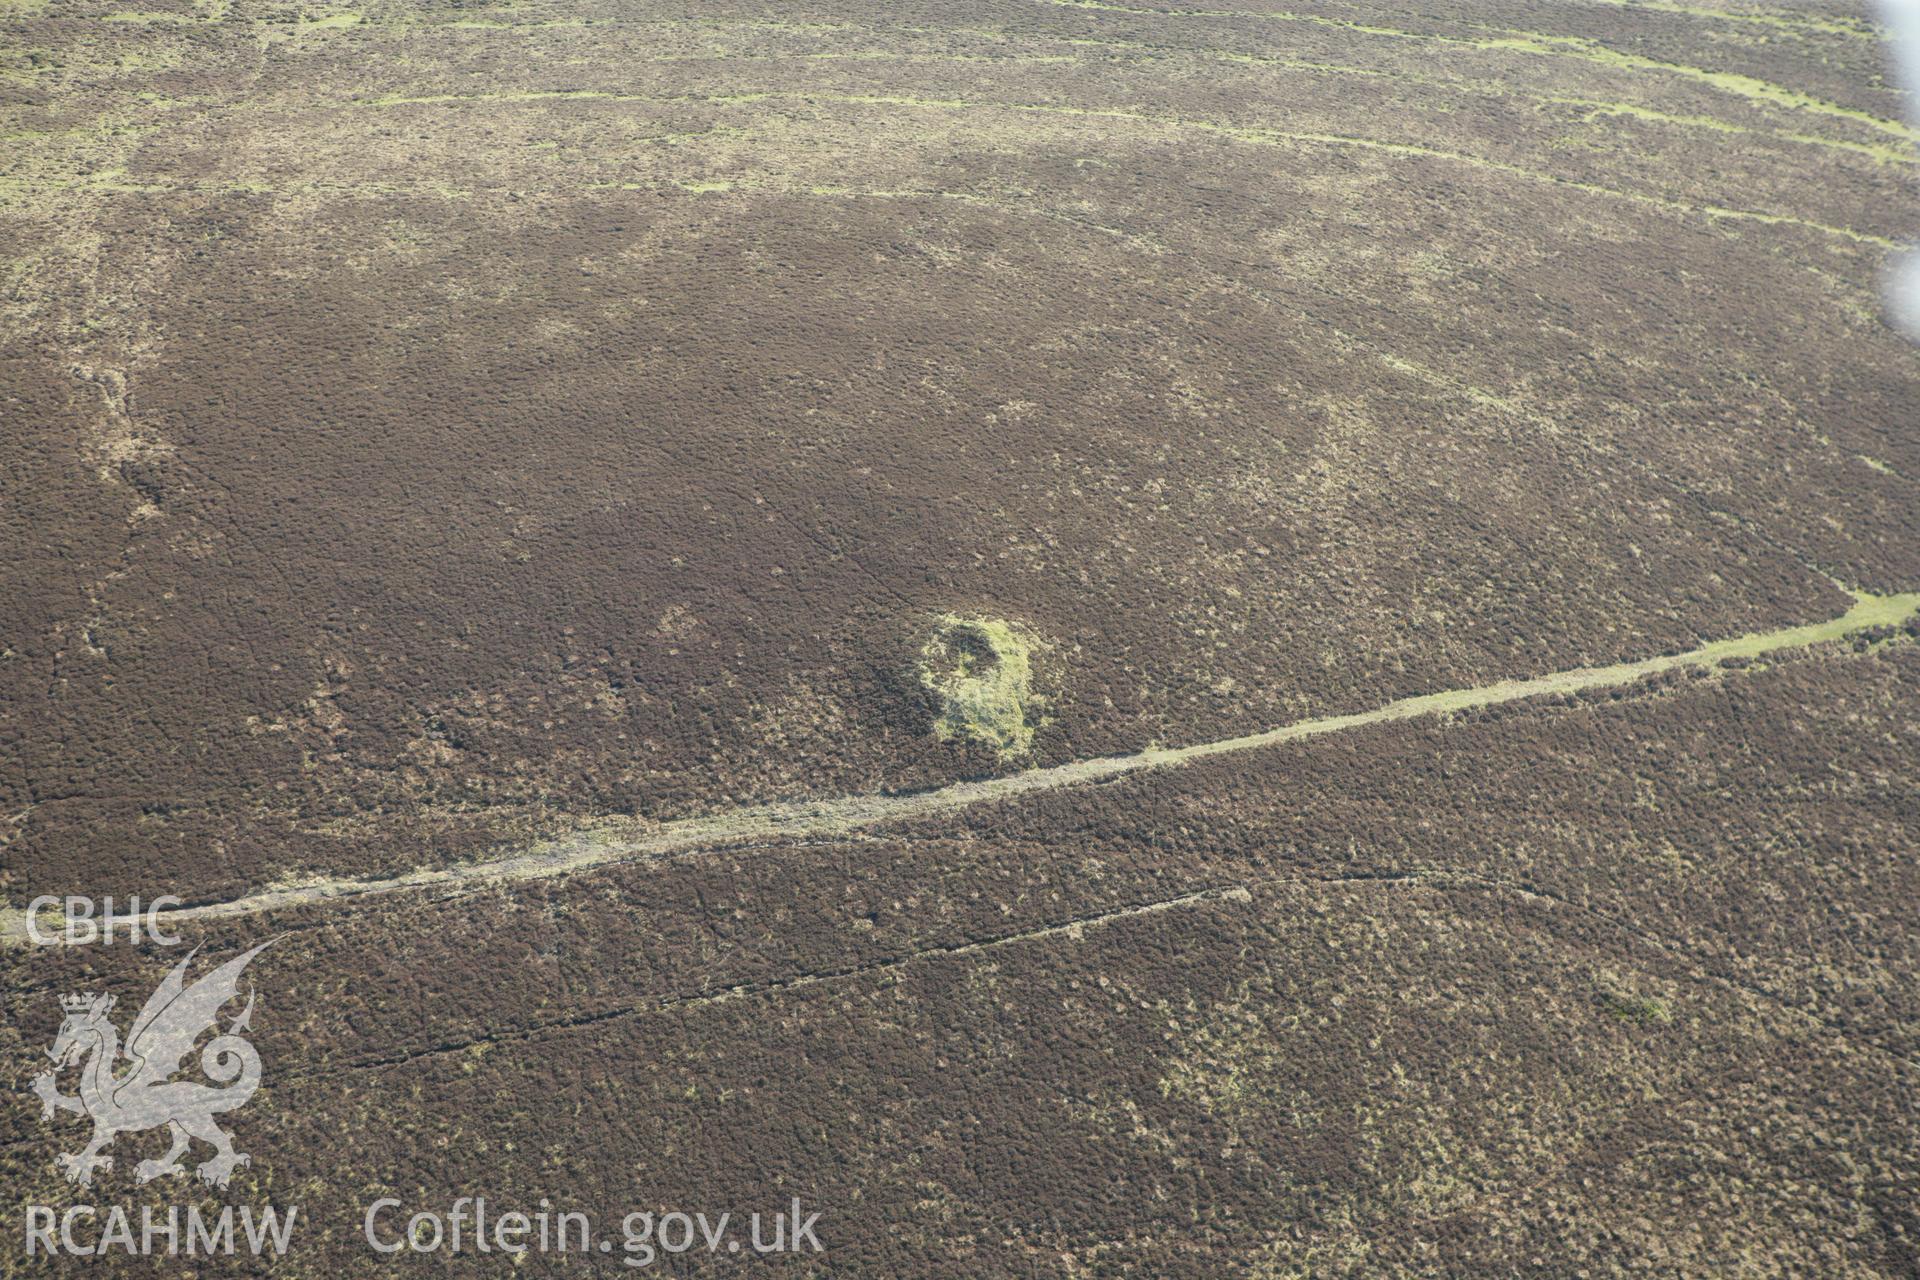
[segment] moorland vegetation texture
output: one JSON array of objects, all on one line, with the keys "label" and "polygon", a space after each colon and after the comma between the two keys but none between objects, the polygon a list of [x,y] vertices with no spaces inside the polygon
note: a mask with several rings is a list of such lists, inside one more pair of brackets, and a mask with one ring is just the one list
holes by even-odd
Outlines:
[{"label": "moorland vegetation texture", "polygon": [[[38,894],[180,895],[179,932],[211,958],[279,938],[252,966],[265,1086],[233,1126],[255,1159],[209,1200],[296,1200],[321,1227],[275,1275],[366,1274],[359,1214],[371,1198],[737,1208],[802,1198],[823,1211],[821,1257],[700,1259],[706,1271],[875,1277],[1910,1276],[1920,1270],[1920,355],[1880,319],[1877,281],[1919,224],[1920,149],[1864,8],[1713,0],[747,2],[7,0],[0,7],[0,950],[0,1173],[12,1203],[71,1201],[29,1083],[76,989],[144,998],[172,953],[24,946],[22,909]],[[131,1182],[132,1152],[90,1194],[134,1206],[182,1194]],[[582,1274],[581,1260],[528,1256],[523,1274]]]}]

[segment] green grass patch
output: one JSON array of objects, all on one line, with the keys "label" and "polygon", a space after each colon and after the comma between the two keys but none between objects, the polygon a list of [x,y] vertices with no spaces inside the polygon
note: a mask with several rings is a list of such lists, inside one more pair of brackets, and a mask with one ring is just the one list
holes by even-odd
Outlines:
[{"label": "green grass patch", "polygon": [[1640,1026],[1669,1025],[1673,1020],[1673,1013],[1665,1002],[1653,997],[1637,996],[1604,989],[1601,993],[1601,1004],[1609,1016],[1617,1020]]},{"label": "green grass patch", "polygon": [[1005,620],[946,614],[921,652],[920,677],[924,686],[940,696],[942,707],[933,729],[942,741],[958,739],[986,746],[1004,760],[1028,754],[1040,720],[1036,711],[1043,700],[1032,690],[1032,658],[1039,643],[1023,629]]}]

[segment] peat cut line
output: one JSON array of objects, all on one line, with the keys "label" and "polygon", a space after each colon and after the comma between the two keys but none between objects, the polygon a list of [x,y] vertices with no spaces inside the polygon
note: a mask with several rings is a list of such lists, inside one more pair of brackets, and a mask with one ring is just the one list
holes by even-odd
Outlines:
[{"label": "peat cut line", "polygon": [[[1920,592],[1881,596],[1855,591],[1853,608],[1830,620],[1712,642],[1680,653],[1408,697],[1366,711],[1306,720],[1256,733],[1183,746],[1078,761],[914,793],[861,795],[746,807],[706,816],[672,821],[635,833],[630,826],[605,826],[539,844],[526,851],[489,860],[421,870],[377,881],[328,878],[278,885],[244,897],[164,912],[167,921],[220,918],[405,891],[427,891],[452,896],[504,882],[561,877],[605,865],[823,837],[842,837],[881,824],[923,817],[1065,787],[1093,784],[1143,770],[1184,765],[1218,755],[1248,751],[1367,726],[1487,707],[1531,698],[1628,685],[1643,678],[1685,668],[1712,670],[1732,662],[1837,640],[1875,629],[1899,627],[1920,615]],[[15,946],[28,942],[25,910],[0,913],[0,938]]]},{"label": "peat cut line", "polygon": [[[692,994],[663,994],[461,1039],[442,1042],[372,1058],[362,1058],[287,1078],[294,1085],[337,1076],[346,1071],[379,1070],[406,1065],[424,1058],[460,1052],[480,1044],[518,1043],[543,1039],[550,1032],[563,1032],[647,1014],[699,1009],[732,1001],[786,993],[822,984],[902,971],[923,960],[965,958],[1026,942],[1073,938],[1118,922],[1213,903],[1249,904],[1254,900],[1250,887],[1237,885],[1205,888],[1168,898],[1086,914],[1017,932],[924,947],[883,959],[829,969],[742,982]],[[1393,883],[1386,879],[1367,877],[1368,883]]]}]

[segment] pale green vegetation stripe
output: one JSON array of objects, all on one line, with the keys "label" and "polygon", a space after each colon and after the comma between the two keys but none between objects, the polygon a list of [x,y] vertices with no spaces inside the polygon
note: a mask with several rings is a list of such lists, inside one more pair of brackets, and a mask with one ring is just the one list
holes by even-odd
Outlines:
[{"label": "pale green vegetation stripe", "polygon": [[[1258,733],[1171,748],[1152,748],[1126,755],[1089,759],[916,793],[863,795],[750,807],[638,829],[630,824],[600,826],[493,860],[429,869],[381,880],[320,879],[283,884],[243,898],[172,912],[170,919],[224,917],[409,890],[461,893],[495,883],[559,877],[614,863],[714,851],[746,845],[847,837],[874,826],[929,816],[1059,788],[1090,784],[1147,769],[1176,767],[1218,755],[1254,750],[1377,724],[1440,715],[1546,696],[1628,685],[1647,677],[1681,669],[1715,670],[1729,662],[1839,640],[1869,630],[1901,626],[1920,613],[1920,593],[1881,596],[1855,592],[1854,607],[1827,621],[1712,642],[1682,653],[1409,697],[1363,712],[1306,720]],[[0,937],[15,945],[26,942],[25,911],[15,908],[0,915]]]},{"label": "pale green vegetation stripe", "polygon": [[1402,158],[1421,158],[1461,164],[1600,197],[1627,201],[1682,214],[1765,225],[1789,225],[1855,242],[1891,249],[1903,247],[1890,237],[1779,213],[1734,208],[1609,187],[1482,156],[1419,144],[1350,135],[1284,131],[1268,127],[1232,125],[1206,119],[1157,115],[1111,108],[1086,108],[1055,104],[819,92],[801,93],[767,91],[724,95],[645,95],[596,90],[526,90],[484,94],[445,94],[367,98],[350,103],[354,109],[494,103],[530,103],[584,101],[641,102],[703,102],[727,106],[775,100],[809,103],[827,102],[949,111],[988,110],[1134,123],[1162,128],[1203,132],[1249,144],[1282,147],[1320,146],[1361,149]]},{"label": "pale green vegetation stripe", "polygon": [[[1462,77],[1428,77],[1403,68],[1365,67],[1219,49],[1111,39],[1045,35],[1036,38],[1071,46],[1119,51],[1123,55],[1155,59],[1189,58],[1262,68],[1273,67],[1325,74],[1392,79],[1462,94],[1590,106],[1683,128],[1701,128],[1865,155],[1882,164],[1912,165],[1920,162],[1911,149],[1891,144],[1867,144],[1808,134],[1781,133],[1702,116],[1672,114],[1632,104],[1566,98]],[[999,41],[1015,38],[1010,32],[993,28],[831,23],[791,23],[716,18],[687,24],[663,19],[638,24],[609,20],[590,24],[614,28],[641,26],[760,29],[865,35],[966,36]],[[877,50],[849,53],[802,53],[750,54],[737,50],[717,49],[703,53],[644,58],[645,62],[833,60],[972,61],[1035,63],[1085,62],[1078,58],[922,54]],[[588,24],[581,20],[511,23],[479,19],[395,26],[391,29],[408,33],[422,29],[457,29],[526,34],[554,28],[577,28]],[[1728,18],[1779,25],[1788,19],[1729,13]],[[1634,5],[1637,0],[1587,0],[1594,4]],[[1833,29],[1871,35],[1867,30],[1833,25]],[[1681,12],[1679,7],[1661,7],[1661,12]],[[1829,25],[1813,24],[1813,29],[1826,31]]]},{"label": "pale green vegetation stripe", "polygon": [[1585,4],[1679,15],[1703,20],[1766,26],[1791,32],[1841,36],[1876,41],[1884,38],[1882,33],[1870,24],[1863,21],[1809,14],[1804,15],[1769,11],[1740,11],[1678,2],[1674,0],[1579,0]]},{"label": "pale green vegetation stripe", "polygon": [[1307,23],[1363,35],[1427,42],[1480,51],[1512,52],[1574,59],[1625,70],[1663,74],[1688,79],[1748,100],[1843,119],[1910,141],[1920,139],[1920,132],[1907,124],[1835,103],[1760,78],[1626,53],[1591,39],[1489,27],[1498,34],[1480,37],[1417,31],[1307,13],[1215,10],[1174,10],[1114,3],[1103,0],[1043,0],[1056,6],[1166,18],[1257,19],[1264,21]]},{"label": "pale green vegetation stripe", "polygon": [[1920,151],[1894,143],[1875,144],[1829,138],[1817,135],[1779,132],[1740,125],[1709,116],[1679,115],[1633,104],[1573,96],[1540,96],[1539,101],[1588,109],[1588,119],[1603,115],[1623,117],[1680,128],[1705,130],[1730,135],[1743,135],[1780,142],[1812,146],[1866,156],[1879,164],[1909,166],[1920,163]]}]

